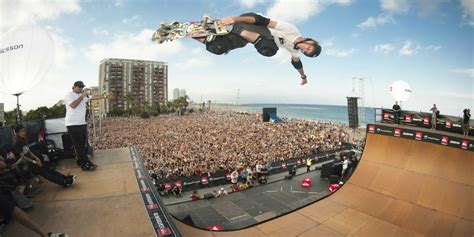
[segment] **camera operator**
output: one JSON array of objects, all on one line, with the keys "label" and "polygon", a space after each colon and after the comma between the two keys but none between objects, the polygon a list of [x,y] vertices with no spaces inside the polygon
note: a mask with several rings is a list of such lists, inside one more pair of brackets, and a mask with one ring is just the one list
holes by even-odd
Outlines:
[{"label": "camera operator", "polygon": [[464,109],[463,112],[463,116],[462,125],[463,135],[466,136],[468,135],[470,126],[470,119],[471,115],[470,113],[470,109]]}]

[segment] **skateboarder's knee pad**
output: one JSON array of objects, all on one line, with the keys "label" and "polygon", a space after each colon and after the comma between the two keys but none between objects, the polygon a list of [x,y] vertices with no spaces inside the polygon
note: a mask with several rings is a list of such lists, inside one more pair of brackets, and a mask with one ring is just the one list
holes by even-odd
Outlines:
[{"label": "skateboarder's knee pad", "polygon": [[226,37],[219,37],[214,40],[206,43],[206,50],[214,54],[221,55],[226,53],[232,48],[232,44],[231,40]]},{"label": "skateboarder's knee pad", "polygon": [[274,41],[275,40],[264,37],[260,36],[255,42],[254,45],[258,52],[262,55],[268,57],[274,56],[277,52],[278,51],[278,47]]}]

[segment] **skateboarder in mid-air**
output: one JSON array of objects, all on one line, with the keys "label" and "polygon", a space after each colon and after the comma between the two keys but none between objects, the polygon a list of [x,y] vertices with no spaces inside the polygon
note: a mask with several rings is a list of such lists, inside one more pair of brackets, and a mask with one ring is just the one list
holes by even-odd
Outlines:
[{"label": "skateboarder in mid-air", "polygon": [[274,56],[277,52],[279,47],[284,48],[291,54],[291,63],[301,76],[301,85],[307,84],[307,77],[304,71],[302,63],[299,56],[299,50],[306,56],[314,58],[318,56],[321,51],[321,47],[318,42],[310,38],[304,38],[295,26],[287,22],[270,19],[254,13],[247,13],[240,16],[226,17],[220,20],[219,24],[223,26],[228,25],[233,25],[232,32],[226,35],[219,35],[209,39],[209,37],[195,38],[206,45],[206,49],[211,52],[219,55],[227,53],[231,50],[243,47],[248,43],[252,43],[258,52],[262,55],[268,57]]},{"label": "skateboarder in mid-air", "polygon": [[225,54],[234,49],[243,47],[251,42],[261,55],[268,57],[274,56],[280,47],[284,48],[291,53],[291,63],[301,76],[301,85],[307,84],[307,77],[303,69],[303,66],[299,56],[299,51],[309,57],[317,57],[321,51],[321,47],[318,42],[310,38],[304,38],[295,26],[286,22],[273,20],[254,13],[247,13],[237,17],[227,17],[220,20],[214,20],[207,16],[202,21],[186,22],[174,22],[169,25],[162,23],[152,36],[152,40],[160,43],[186,37],[191,37],[205,44],[208,51],[214,54],[220,55]]}]

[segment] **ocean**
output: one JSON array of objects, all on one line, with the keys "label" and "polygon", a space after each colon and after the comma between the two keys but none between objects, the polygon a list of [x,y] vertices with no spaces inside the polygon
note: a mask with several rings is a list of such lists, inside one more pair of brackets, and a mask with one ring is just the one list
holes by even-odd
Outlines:
[{"label": "ocean", "polygon": [[[320,121],[329,121],[348,124],[348,115],[347,106],[325,105],[292,104],[243,104],[239,105],[223,104],[218,104],[212,105],[211,103],[211,109],[214,106],[224,109],[243,112],[262,112],[262,108],[267,107],[276,107],[278,116],[280,117],[295,118]],[[361,111],[365,111],[363,122],[361,119],[361,115],[359,115],[359,123],[363,128],[368,123],[375,123],[375,108],[365,108]]]}]

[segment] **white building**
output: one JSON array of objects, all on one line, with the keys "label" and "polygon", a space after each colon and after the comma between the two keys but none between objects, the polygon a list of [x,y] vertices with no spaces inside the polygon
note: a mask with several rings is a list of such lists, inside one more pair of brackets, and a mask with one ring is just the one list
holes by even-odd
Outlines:
[{"label": "white building", "polygon": [[180,96],[180,92],[178,88],[174,88],[176,89],[173,89],[173,100],[175,100],[179,98]]},{"label": "white building", "polygon": [[186,95],[186,90],[185,89],[181,89],[179,92],[179,97],[185,97]]}]

